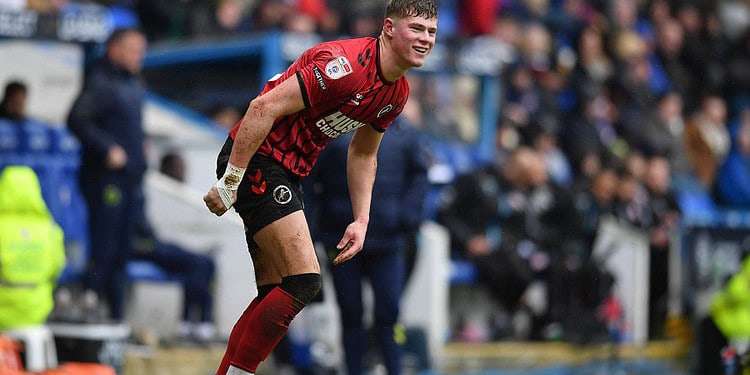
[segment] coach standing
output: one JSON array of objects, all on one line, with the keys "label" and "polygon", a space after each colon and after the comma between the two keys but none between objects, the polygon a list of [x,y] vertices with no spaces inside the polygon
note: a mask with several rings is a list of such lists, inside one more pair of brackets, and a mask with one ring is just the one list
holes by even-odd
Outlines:
[{"label": "coach standing", "polygon": [[112,320],[122,320],[124,294],[123,283],[125,262],[130,252],[134,218],[138,210],[137,205],[146,166],[144,151],[144,135],[142,123],[142,108],[145,90],[139,76],[146,47],[145,37],[140,31],[133,29],[121,29],[113,32],[106,44],[106,56],[94,66],[87,77],[82,91],[73,106],[68,118],[68,127],[80,140],[83,151],[80,175],[80,184],[89,208],[89,225],[92,251],[85,286],[107,300]]}]

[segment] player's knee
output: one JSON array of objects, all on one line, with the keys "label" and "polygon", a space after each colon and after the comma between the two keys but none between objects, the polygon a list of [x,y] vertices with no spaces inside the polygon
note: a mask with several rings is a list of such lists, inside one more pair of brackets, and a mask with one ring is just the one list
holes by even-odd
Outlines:
[{"label": "player's knee", "polygon": [[305,304],[307,304],[314,299],[317,294],[319,293],[322,286],[322,282],[320,274],[316,273],[305,273],[307,274],[302,274],[283,277],[281,285],[282,289],[297,299]]}]

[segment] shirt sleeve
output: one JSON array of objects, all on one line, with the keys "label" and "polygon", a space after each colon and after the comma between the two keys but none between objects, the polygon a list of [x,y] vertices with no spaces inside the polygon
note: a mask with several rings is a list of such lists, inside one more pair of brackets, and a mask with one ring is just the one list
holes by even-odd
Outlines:
[{"label": "shirt sleeve", "polygon": [[353,66],[342,49],[331,46],[327,46],[312,51],[307,59],[308,63],[301,66],[296,73],[301,89],[306,108],[316,108],[329,101],[350,96],[355,93],[356,81]]}]

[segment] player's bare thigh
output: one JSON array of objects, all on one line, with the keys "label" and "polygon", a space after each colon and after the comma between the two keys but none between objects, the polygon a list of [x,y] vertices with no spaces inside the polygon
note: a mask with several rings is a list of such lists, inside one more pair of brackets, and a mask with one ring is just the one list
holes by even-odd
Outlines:
[{"label": "player's bare thigh", "polygon": [[281,273],[277,268],[273,260],[270,256],[269,252],[263,252],[256,248],[250,251],[252,259],[256,282],[258,286],[263,285],[280,284],[282,281],[282,277]]},{"label": "player's bare thigh", "polygon": [[277,270],[284,276],[294,275],[306,273],[320,273],[320,267],[316,255],[304,212],[300,210],[286,216],[266,226],[256,233],[253,238],[260,248],[261,253],[271,259]]}]

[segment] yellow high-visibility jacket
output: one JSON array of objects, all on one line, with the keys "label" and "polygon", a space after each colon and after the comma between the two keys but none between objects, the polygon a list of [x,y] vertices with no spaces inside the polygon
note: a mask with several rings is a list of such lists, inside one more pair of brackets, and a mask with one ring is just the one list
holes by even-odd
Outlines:
[{"label": "yellow high-visibility jacket", "polygon": [[63,232],[52,218],[42,197],[40,185],[36,175],[31,168],[20,166],[9,166],[0,171],[0,331],[34,325],[44,324],[53,307],[53,291],[58,277],[65,263]]}]

